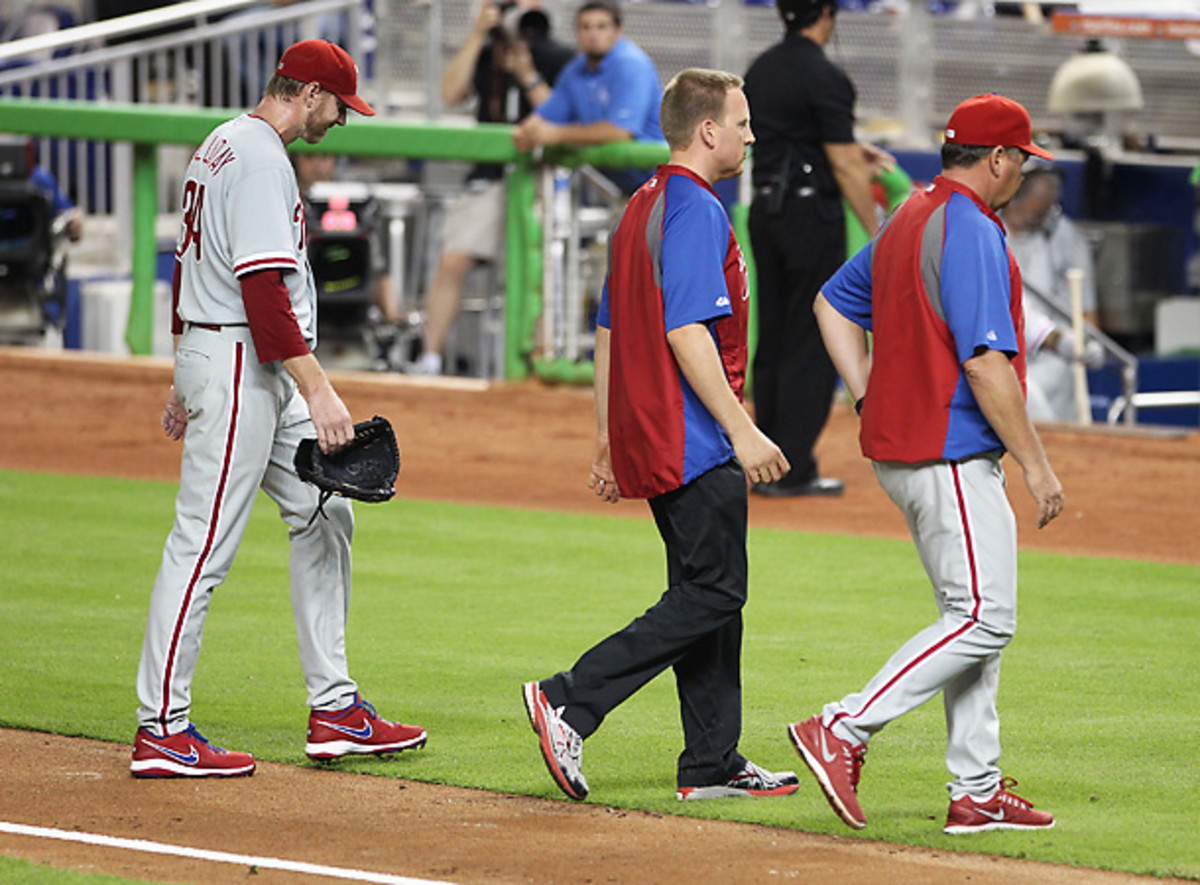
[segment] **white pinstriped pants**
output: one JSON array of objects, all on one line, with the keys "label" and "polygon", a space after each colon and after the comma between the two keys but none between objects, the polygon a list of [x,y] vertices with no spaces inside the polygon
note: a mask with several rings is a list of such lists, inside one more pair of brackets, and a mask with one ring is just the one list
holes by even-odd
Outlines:
[{"label": "white pinstriped pants", "polygon": [[191,684],[198,660],[202,634],[211,596],[230,571],[260,487],[274,500],[289,531],[290,593],[309,705],[316,709],[337,709],[351,703],[357,688],[347,671],[345,633],[351,587],[351,550],[354,522],[350,502],[334,496],[323,507],[328,518],[309,519],[317,508],[319,490],[299,479],[292,463],[299,439],[316,436],[307,408],[288,373],[277,363],[259,364],[248,328],[228,327],[218,332],[191,326],[179,340],[174,375],[175,388],[190,417],[183,446],[175,522],[164,548],[162,562],[153,590],[138,675],[139,723],[157,733],[174,734],[187,728],[190,720]]},{"label": "white pinstriped pants", "polygon": [[905,643],[862,690],[824,707],[822,720],[844,739],[864,744],[890,721],[919,706],[938,693],[943,693],[947,730],[946,762],[953,779],[948,786],[954,799],[964,794],[987,798],[1000,784],[999,718],[996,707],[1001,651],[1015,632],[1017,587],[1015,518],[1005,493],[1005,477],[998,457],[986,456],[959,462],[928,462],[917,464],[878,461],[873,465],[881,485],[905,516],[934,591],[941,618]]}]

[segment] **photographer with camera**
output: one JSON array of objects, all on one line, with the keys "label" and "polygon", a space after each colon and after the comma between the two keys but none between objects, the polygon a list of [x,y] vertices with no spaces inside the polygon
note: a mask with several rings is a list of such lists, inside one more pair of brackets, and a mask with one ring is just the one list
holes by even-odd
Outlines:
[{"label": "photographer with camera", "polygon": [[[550,38],[550,20],[537,2],[523,2],[483,0],[471,31],[443,75],[442,96],[446,105],[458,105],[477,97],[476,120],[482,123],[517,123],[548,98],[557,76],[574,54],[571,48]],[[468,174],[465,193],[447,208],[442,229],[442,254],[425,302],[425,335],[423,352],[412,370],[415,374],[438,375],[442,373],[442,351],[448,332],[459,312],[466,275],[479,263],[498,261],[503,253],[504,207],[503,165],[478,163]]]},{"label": "photographer with camera", "polygon": [[[629,140],[660,141],[664,139],[658,115],[663,89],[654,61],[638,46],[624,35],[621,8],[614,0],[585,0],[576,13],[575,29],[579,53],[564,70],[550,97],[514,130],[513,142],[522,153],[550,145],[584,146]],[[652,174],[652,169],[618,169],[605,167],[599,170],[628,197]]]}]

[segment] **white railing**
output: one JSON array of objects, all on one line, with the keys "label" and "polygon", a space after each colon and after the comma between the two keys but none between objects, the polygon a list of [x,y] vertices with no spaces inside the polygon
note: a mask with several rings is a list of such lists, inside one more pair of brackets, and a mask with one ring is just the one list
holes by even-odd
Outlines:
[{"label": "white railing", "polygon": [[545,302],[539,326],[538,357],[575,363],[588,358],[595,345],[594,312],[599,303],[606,260],[607,237],[625,203],[625,196],[602,173],[585,164],[573,170],[546,165],[542,167],[543,287]]},{"label": "white railing", "polygon": [[[1104,350],[1106,363],[1114,363],[1119,366],[1122,388],[1122,392],[1114,401],[1114,406],[1106,410],[1106,423],[1115,424],[1120,418],[1130,425],[1136,423],[1137,398],[1142,395],[1137,393],[1138,379],[1138,358],[1091,323],[1084,321],[1083,326],[1086,339],[1097,341]],[[1042,311],[1063,327],[1070,328],[1073,322],[1072,316],[1034,286],[1025,281],[1025,289]],[[1087,406],[1091,412],[1091,403]]]},{"label": "white railing", "polygon": [[[262,8],[258,0],[195,0],[160,9],[0,44],[0,95],[245,108],[256,104],[283,48],[300,39],[323,37],[342,43],[365,71],[365,56],[371,47],[360,0],[313,0],[289,6]],[[116,215],[118,234],[128,237],[132,212],[132,149],[130,145],[41,139],[38,158],[87,213]],[[159,194],[164,212],[174,207],[177,177],[183,167],[182,148],[177,162],[160,162]],[[359,90],[371,101],[373,84],[364,77]],[[118,254],[128,254],[127,244],[117,244]]]}]

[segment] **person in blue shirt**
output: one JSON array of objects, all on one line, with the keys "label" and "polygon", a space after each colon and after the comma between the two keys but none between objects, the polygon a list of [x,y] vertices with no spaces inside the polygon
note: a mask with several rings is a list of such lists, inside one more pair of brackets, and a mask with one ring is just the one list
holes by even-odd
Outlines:
[{"label": "person in blue shirt", "polygon": [[[643,50],[623,35],[620,8],[610,0],[587,0],[576,15],[576,37],[580,53],[562,70],[549,97],[514,129],[513,140],[518,150],[529,151],[537,147],[558,144],[581,146],[628,140],[663,141],[659,117],[663,86],[654,63]],[[631,193],[648,175],[648,170],[603,170],[625,193]]]},{"label": "person in blue shirt", "polygon": [[61,188],[52,172],[42,165],[35,165],[28,179],[50,197],[52,212],[56,220],[61,217],[66,218],[64,228],[68,239],[72,242],[77,242],[82,238],[83,226],[82,214]]}]

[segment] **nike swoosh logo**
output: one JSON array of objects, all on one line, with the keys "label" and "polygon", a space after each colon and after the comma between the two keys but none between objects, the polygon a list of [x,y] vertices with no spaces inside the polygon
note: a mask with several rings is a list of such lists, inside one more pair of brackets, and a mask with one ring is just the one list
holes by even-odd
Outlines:
[{"label": "nike swoosh logo", "polygon": [[975,810],[980,814],[994,821],[1003,821],[1005,817],[1003,808],[997,812],[991,812],[977,807]]},{"label": "nike swoosh logo", "polygon": [[197,764],[199,760],[199,756],[198,752],[193,745],[189,747],[189,754],[184,754],[156,744],[151,743],[150,746],[159,752],[180,763],[186,765],[193,765]]},{"label": "nike swoosh logo", "polygon": [[823,727],[820,733],[820,749],[824,762],[828,764],[835,762],[837,759],[837,752],[830,753],[827,747],[825,731]]},{"label": "nike swoosh logo", "polygon": [[327,721],[323,723],[326,727],[353,737],[363,740],[369,739],[372,735],[372,728],[368,720],[363,720],[363,726],[357,729]]}]

